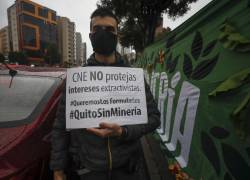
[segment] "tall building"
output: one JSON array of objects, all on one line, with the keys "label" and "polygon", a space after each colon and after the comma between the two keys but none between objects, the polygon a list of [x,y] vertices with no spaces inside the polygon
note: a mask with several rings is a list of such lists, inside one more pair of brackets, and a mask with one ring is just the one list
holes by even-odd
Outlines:
[{"label": "tall building", "polygon": [[75,33],[76,37],[76,64],[79,65],[77,66],[82,65],[83,61],[83,57],[82,44],[82,40],[81,33],[77,32]]},{"label": "tall building", "polygon": [[9,7],[7,11],[8,15],[8,23],[9,29],[10,45],[10,50],[13,51],[19,51],[19,43],[18,26],[16,4],[14,4],[10,7]]},{"label": "tall building", "polygon": [[74,22],[71,22],[68,18],[64,17],[59,17],[57,18],[58,28],[58,37],[59,51],[61,55],[62,62],[60,63],[64,64],[67,63],[71,64],[76,65],[75,56],[75,26]]},{"label": "tall building", "polygon": [[2,46],[2,39],[0,35],[0,53],[3,53]]},{"label": "tall building", "polygon": [[11,50],[16,51],[22,51],[26,52],[29,62],[35,64],[43,64],[44,62],[43,56],[47,53],[48,47],[57,46],[57,31],[56,12],[46,7],[40,5],[29,0],[16,0],[14,5],[8,8],[8,21],[10,29],[10,38]]},{"label": "tall building", "polygon": [[87,62],[87,47],[85,42],[81,44],[82,55],[83,57],[82,65],[85,65]]},{"label": "tall building", "polygon": [[5,27],[1,29],[0,30],[0,53],[5,54],[3,55],[8,55],[9,50],[10,52],[9,41],[9,33],[8,26]]}]

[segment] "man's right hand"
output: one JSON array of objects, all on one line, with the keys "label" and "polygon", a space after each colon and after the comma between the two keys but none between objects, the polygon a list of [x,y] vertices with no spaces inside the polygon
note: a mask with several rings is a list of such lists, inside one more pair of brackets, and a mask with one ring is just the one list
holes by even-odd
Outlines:
[{"label": "man's right hand", "polygon": [[98,136],[103,137],[101,138],[112,136],[118,136],[118,137],[122,135],[122,127],[115,123],[107,123],[103,122],[99,124],[100,128],[87,128],[87,132],[88,131],[97,135]]},{"label": "man's right hand", "polygon": [[59,171],[54,171],[54,180],[66,180],[66,176],[62,170],[57,170]]}]

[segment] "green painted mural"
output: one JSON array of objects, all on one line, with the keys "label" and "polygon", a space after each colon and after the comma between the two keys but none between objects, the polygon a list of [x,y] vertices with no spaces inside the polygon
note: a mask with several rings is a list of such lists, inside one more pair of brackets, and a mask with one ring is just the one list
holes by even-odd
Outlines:
[{"label": "green painted mural", "polygon": [[[218,0],[214,0],[196,14],[170,33],[164,38],[147,47],[141,57],[137,61],[136,66],[144,68],[146,79],[150,85],[153,94],[158,104],[158,108],[161,112],[161,125],[154,137],[160,140],[162,149],[165,153],[166,157],[169,161],[171,171],[173,164],[182,167],[178,170],[187,173],[190,178],[201,180],[228,180],[232,179],[241,180],[250,180],[250,58],[250,0],[244,0],[238,1],[226,0],[222,1]],[[181,179],[185,179],[184,175],[178,175],[177,178]]]}]

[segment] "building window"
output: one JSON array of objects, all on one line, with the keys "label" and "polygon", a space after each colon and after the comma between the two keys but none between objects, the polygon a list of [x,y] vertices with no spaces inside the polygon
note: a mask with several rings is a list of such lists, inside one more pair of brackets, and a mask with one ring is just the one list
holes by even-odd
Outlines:
[{"label": "building window", "polygon": [[39,8],[38,11],[39,16],[46,18],[48,18],[48,9],[44,8]]},{"label": "building window", "polygon": [[51,13],[51,17],[53,21],[56,21],[56,13],[52,12]]},{"label": "building window", "polygon": [[21,4],[22,10],[29,12],[34,14],[35,12],[35,6],[26,2],[22,1]]},{"label": "building window", "polygon": [[33,28],[28,26],[23,25],[22,28],[23,42],[25,46],[31,46],[36,47],[36,29]]}]

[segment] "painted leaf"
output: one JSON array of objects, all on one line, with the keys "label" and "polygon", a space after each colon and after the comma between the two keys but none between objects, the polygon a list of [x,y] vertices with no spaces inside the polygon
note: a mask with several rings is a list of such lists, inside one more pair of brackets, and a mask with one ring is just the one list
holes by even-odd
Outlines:
[{"label": "painted leaf", "polygon": [[200,32],[197,31],[193,40],[191,49],[191,53],[194,59],[197,60],[201,54],[201,53],[203,46],[203,42],[202,37],[200,33]]},{"label": "painted leaf", "polygon": [[153,69],[155,70],[157,63],[158,58],[156,56],[153,63]]},{"label": "painted leaf", "polygon": [[214,58],[207,60],[205,60],[198,64],[195,68],[192,74],[192,79],[198,80],[202,79],[212,72],[212,71],[217,63],[219,55],[217,54]]},{"label": "painted leaf", "polygon": [[233,180],[229,173],[227,171],[226,174],[224,176],[224,180]]},{"label": "painted leaf", "polygon": [[171,66],[172,60],[172,53],[169,53],[171,54],[167,57],[166,62],[166,70],[169,70]]},{"label": "painted leaf", "polygon": [[173,35],[169,38],[168,39],[166,43],[166,48],[170,48],[175,42],[175,40],[176,34]]},{"label": "painted leaf", "polygon": [[151,53],[150,62],[153,63],[154,59],[154,52]]},{"label": "painted leaf", "polygon": [[166,49],[165,54],[166,56],[170,51],[170,49]]},{"label": "painted leaf", "polygon": [[178,63],[179,54],[177,57],[176,56],[172,62],[171,62],[169,70],[169,73],[173,73],[175,70]]},{"label": "painted leaf", "polygon": [[250,40],[244,35],[239,32],[238,28],[235,27],[231,24],[227,22],[223,24],[220,29],[221,32],[219,36],[219,40],[225,48],[238,52],[249,52],[250,50]]},{"label": "painted leaf", "polygon": [[232,115],[235,116],[239,115],[248,105],[250,102],[250,92],[248,92],[248,93],[243,100],[239,105],[234,111]]},{"label": "painted leaf", "polygon": [[250,135],[250,130],[249,132],[250,127],[250,123],[249,119],[250,115],[250,97],[249,99],[250,91],[248,94],[240,104],[237,108],[231,115],[231,117],[233,121],[236,132],[240,139],[244,141],[248,141],[247,140]]},{"label": "painted leaf", "polygon": [[227,144],[222,143],[221,145],[222,145],[223,158],[228,170],[229,170],[231,175],[237,180],[245,180],[250,179],[250,168],[246,161],[244,159],[234,148]]},{"label": "painted leaf", "polygon": [[223,139],[228,137],[230,135],[229,131],[228,131],[225,129],[221,127],[216,126],[210,129],[210,133],[215,137],[219,139]]},{"label": "painted leaf", "polygon": [[214,40],[209,43],[208,44],[204,50],[203,51],[202,57],[204,57],[211,53],[211,52],[215,46],[217,42],[217,40]]},{"label": "painted leaf", "polygon": [[201,140],[202,150],[205,155],[212,165],[217,175],[219,175],[221,170],[219,158],[219,155],[215,145],[212,139],[206,132],[201,132]]},{"label": "painted leaf", "polygon": [[192,62],[190,58],[187,54],[184,54],[184,58],[183,69],[184,74],[188,77],[186,78],[190,78],[191,75],[193,70]]},{"label": "painted leaf", "polygon": [[210,91],[209,96],[217,96],[218,94],[225,93],[229,91],[237,88],[241,86],[245,83],[248,78],[250,78],[250,68],[248,68],[241,71],[236,74],[232,75],[227,79],[223,82],[211,92]]}]

